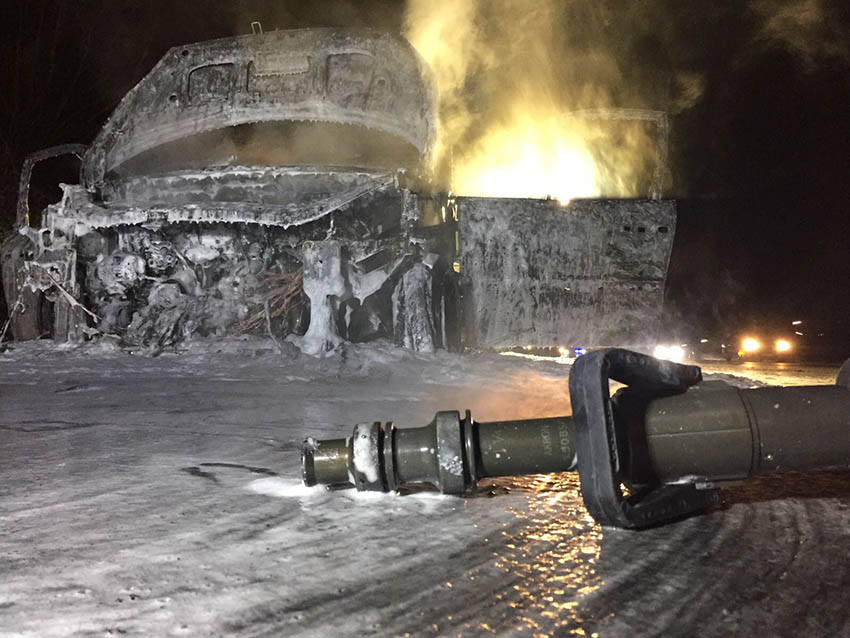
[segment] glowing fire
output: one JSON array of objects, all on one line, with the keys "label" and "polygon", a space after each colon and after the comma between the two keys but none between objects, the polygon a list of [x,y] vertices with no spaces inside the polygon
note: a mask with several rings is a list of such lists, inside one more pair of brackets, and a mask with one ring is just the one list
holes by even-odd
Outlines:
[{"label": "glowing fire", "polygon": [[[637,109],[614,108],[631,105],[612,102],[620,76],[615,63],[603,54],[591,55],[581,48],[573,54],[564,49],[563,21],[566,3],[550,0],[489,3],[475,0],[407,0],[405,14],[405,35],[434,73],[440,109],[436,142],[432,157],[436,174],[458,195],[502,197],[553,197],[564,203],[576,197],[628,197],[646,195],[651,188],[647,178],[654,166],[663,164],[662,146],[666,151],[666,124]],[[605,116],[601,111],[633,111],[620,117]],[[570,72],[577,61],[583,63],[583,75]],[[663,169],[659,168],[652,184],[663,182]]]},{"label": "glowing fire", "polygon": [[459,194],[481,196],[508,197],[553,197],[564,203],[575,197],[591,197],[600,195],[600,186],[593,157],[566,122],[551,118],[547,120],[521,121],[514,126],[499,129],[489,134],[458,162],[454,171],[454,188]]}]

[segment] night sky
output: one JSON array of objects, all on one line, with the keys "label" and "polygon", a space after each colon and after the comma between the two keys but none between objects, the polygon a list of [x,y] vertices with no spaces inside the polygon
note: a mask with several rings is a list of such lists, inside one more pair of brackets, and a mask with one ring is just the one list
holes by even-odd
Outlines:
[{"label": "night sky", "polygon": [[[787,323],[794,318],[819,322],[850,334],[850,58],[850,3],[826,0],[801,0],[797,2],[681,1],[642,2],[659,32],[645,34],[616,51],[624,79],[638,87],[663,84],[667,77],[686,70],[701,77],[702,93],[692,106],[672,112],[670,195],[679,199],[679,224],[668,282],[666,315],[671,322],[717,331],[732,324]],[[12,226],[18,169],[26,153],[67,142],[90,142],[116,103],[172,45],[250,32],[250,20],[261,20],[265,29],[319,26],[369,26],[401,30],[404,10],[402,2],[279,2],[206,0],[202,2],[5,0],[0,9],[0,96],[0,223],[4,232]],[[55,180],[68,167],[48,166],[34,182],[33,203],[56,201]],[[781,37],[765,36],[765,15],[777,17],[770,25],[781,27]],[[565,37],[578,32],[576,25],[564,25]]]}]

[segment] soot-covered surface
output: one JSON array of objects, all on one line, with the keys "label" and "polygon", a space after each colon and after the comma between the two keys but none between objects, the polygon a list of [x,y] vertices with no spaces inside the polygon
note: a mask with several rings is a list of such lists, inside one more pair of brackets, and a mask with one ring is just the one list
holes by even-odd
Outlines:
[{"label": "soot-covered surface", "polygon": [[850,476],[823,474],[761,481],[728,492],[726,509],[657,529],[635,532],[599,528],[585,513],[574,474],[495,480],[469,497],[367,495],[302,487],[299,478],[299,443],[307,435],[326,438],[347,435],[355,421],[392,420],[401,425],[422,425],[439,409],[470,407],[477,418],[552,416],[568,409],[567,366],[494,356],[416,355],[387,347],[351,348],[346,355],[320,359],[284,357],[265,341],[240,340],[150,359],[107,348],[57,351],[43,342],[25,343],[0,357],[0,634],[17,636],[120,635],[360,636],[741,635],[846,635],[850,629],[845,593],[850,582]]},{"label": "soot-covered surface", "polygon": [[676,224],[676,203],[671,200],[610,199],[577,199],[564,206],[553,200],[465,197],[458,198],[461,274],[464,281],[467,333],[478,347],[507,348],[519,345],[600,347],[626,343],[639,344],[653,341],[661,316],[664,288]]}]

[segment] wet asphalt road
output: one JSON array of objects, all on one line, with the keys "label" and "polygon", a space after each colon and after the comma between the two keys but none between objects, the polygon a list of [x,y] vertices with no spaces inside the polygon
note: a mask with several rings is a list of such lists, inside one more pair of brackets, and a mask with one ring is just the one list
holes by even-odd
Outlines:
[{"label": "wet asphalt road", "polygon": [[[556,415],[568,407],[567,367],[492,357],[419,357],[390,350],[333,361],[286,360],[263,350],[148,359],[113,353],[51,353],[35,349],[6,353],[0,361],[0,636],[570,636],[793,636],[850,635],[847,593],[850,582],[850,474],[819,474],[763,479],[727,491],[724,508],[642,533],[602,528],[586,515],[574,474],[492,480],[467,497],[364,495],[302,488],[299,483],[298,448],[304,436],[345,436],[356,421],[393,419],[401,425],[422,425],[439,409],[469,407],[480,420]],[[784,382],[830,382],[838,368],[788,370]],[[771,368],[751,373],[767,381],[786,371]],[[745,367],[713,371],[742,374]]]}]

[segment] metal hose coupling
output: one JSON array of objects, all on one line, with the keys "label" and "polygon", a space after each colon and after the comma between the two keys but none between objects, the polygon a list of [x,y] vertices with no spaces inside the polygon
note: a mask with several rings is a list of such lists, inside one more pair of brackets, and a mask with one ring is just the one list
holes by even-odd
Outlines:
[{"label": "metal hose coupling", "polygon": [[321,441],[309,438],[302,444],[302,477],[307,486],[321,484],[338,488],[355,487],[359,490],[391,492],[411,484],[430,484],[446,494],[460,494],[475,486],[478,480],[487,477],[559,472],[577,469],[574,429],[570,417],[566,417],[478,423],[467,410],[463,419],[458,411],[440,411],[428,425],[417,428],[398,428],[392,423],[363,423],[355,426],[351,437]]},{"label": "metal hose coupling", "polygon": [[[834,386],[738,388],[721,381],[702,381],[701,370],[621,349],[604,349],[580,357],[571,369],[569,382],[572,416],[478,423],[467,412],[462,420],[457,411],[438,412],[432,422],[420,428],[397,428],[391,423],[358,424],[349,438],[320,441],[308,438],[302,446],[302,470],[304,483],[390,492],[410,484],[430,484],[446,494],[462,494],[482,478],[578,470],[586,510],[601,524],[627,528],[642,528],[674,520],[721,504],[720,489],[762,474],[850,468],[850,361],[844,365]],[[624,386],[610,396],[610,380]]]}]

